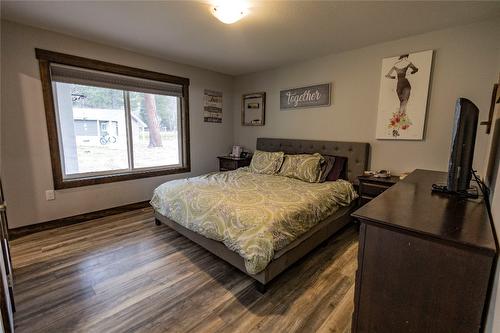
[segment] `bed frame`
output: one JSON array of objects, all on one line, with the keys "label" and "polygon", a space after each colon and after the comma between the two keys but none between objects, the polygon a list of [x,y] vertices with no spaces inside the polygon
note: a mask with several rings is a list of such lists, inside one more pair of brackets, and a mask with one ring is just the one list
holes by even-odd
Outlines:
[{"label": "bed frame", "polygon": [[[272,260],[265,269],[257,274],[250,274],[246,271],[243,258],[235,252],[228,249],[223,243],[207,238],[188,229],[160,214],[155,211],[155,223],[159,225],[163,223],[237,268],[257,281],[257,288],[264,293],[269,282],[285,270],[339,230],[352,221],[350,214],[356,209],[358,203],[354,202],[349,206],[341,208],[332,215],[317,224],[303,235],[275,254]],[[288,139],[258,138],[256,149],[264,151],[282,151],[289,154],[306,153],[313,153],[318,152],[322,154],[347,157],[346,178],[352,182],[368,168],[370,147],[368,143],[304,140]]]}]

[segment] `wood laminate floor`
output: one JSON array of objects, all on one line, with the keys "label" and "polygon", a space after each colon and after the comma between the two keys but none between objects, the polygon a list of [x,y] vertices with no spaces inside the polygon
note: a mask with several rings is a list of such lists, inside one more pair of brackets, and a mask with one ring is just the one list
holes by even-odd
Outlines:
[{"label": "wood laminate floor", "polygon": [[358,238],[354,226],[344,229],[278,277],[265,294],[260,294],[249,277],[164,225],[156,227],[151,209],[143,209],[79,224],[41,232],[20,238],[11,243],[14,269],[17,312],[15,316],[16,332],[251,332],[349,332],[352,312]]}]

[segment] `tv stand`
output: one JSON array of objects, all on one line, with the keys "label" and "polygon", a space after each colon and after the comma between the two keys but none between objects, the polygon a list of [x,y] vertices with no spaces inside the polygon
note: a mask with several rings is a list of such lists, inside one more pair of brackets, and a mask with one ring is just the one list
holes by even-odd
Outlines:
[{"label": "tv stand", "polygon": [[489,302],[498,249],[485,205],[482,199],[473,199],[456,196],[433,194],[430,190],[432,184],[446,183],[446,173],[426,170],[417,170],[356,211],[352,215],[360,221],[360,237],[355,292],[355,306],[351,332],[442,332],[467,333],[483,331]]}]

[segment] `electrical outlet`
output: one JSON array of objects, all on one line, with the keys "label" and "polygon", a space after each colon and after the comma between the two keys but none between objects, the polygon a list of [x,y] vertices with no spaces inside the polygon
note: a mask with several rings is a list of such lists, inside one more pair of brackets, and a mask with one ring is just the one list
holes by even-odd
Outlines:
[{"label": "electrical outlet", "polygon": [[55,200],[55,191],[53,190],[46,190],[45,193],[46,199],[47,201],[54,200]]}]

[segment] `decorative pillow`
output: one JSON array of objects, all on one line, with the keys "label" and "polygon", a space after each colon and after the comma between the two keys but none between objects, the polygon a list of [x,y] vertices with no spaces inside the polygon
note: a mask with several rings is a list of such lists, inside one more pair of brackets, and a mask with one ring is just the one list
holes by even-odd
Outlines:
[{"label": "decorative pillow", "polygon": [[284,152],[268,152],[256,150],[253,155],[250,165],[250,170],[253,172],[263,174],[276,174],[280,168],[283,162],[284,156]]},{"label": "decorative pillow", "polygon": [[322,155],[324,158],[324,163],[322,163],[319,182],[324,182],[327,178],[333,167],[335,162],[335,156],[327,155]]},{"label": "decorative pillow", "polygon": [[286,155],[285,156],[283,163],[279,172],[279,175],[298,179],[304,181],[313,183],[315,182],[319,182],[321,174],[321,166],[325,159],[320,154],[316,153],[314,154],[308,154]]},{"label": "decorative pillow", "polygon": [[325,181],[335,181],[342,178],[346,178],[345,166],[346,164],[347,158],[345,157],[335,156],[335,160],[334,165],[327,177]]}]

